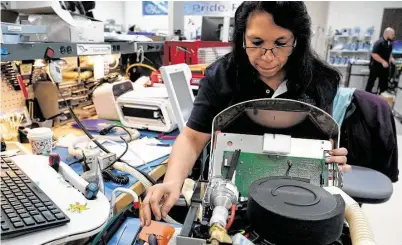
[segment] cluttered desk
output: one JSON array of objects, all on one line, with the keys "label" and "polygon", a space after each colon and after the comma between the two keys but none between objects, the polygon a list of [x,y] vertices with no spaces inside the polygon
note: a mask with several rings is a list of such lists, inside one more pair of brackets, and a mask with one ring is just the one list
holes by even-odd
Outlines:
[{"label": "cluttered desk", "polygon": [[[40,188],[57,204],[58,210],[66,212],[70,218],[68,223],[64,226],[41,232],[22,236],[1,242],[5,244],[26,244],[26,241],[30,241],[34,244],[45,244],[51,241],[54,243],[62,243],[95,234],[104,226],[108,219],[113,190],[118,187],[127,188],[133,191],[139,195],[143,193],[145,189],[136,178],[127,174],[128,182],[123,185],[111,182],[105,182],[104,195],[97,194],[96,204],[91,200],[86,200],[81,193],[72,188],[65,188],[65,183],[58,187],[53,186],[60,181],[56,174],[47,164],[47,157],[34,155],[29,155],[31,146],[26,144],[16,147],[10,142],[10,150],[11,154],[18,154],[17,149],[23,153],[10,159],[25,172],[34,183],[40,183]],[[15,210],[3,209],[6,213],[3,214],[8,218],[2,226],[2,231],[7,231],[10,225],[24,225],[29,228],[30,223],[21,223],[30,220],[30,216],[22,220],[13,216],[20,210],[17,203],[16,209],[12,202],[14,197],[20,198],[17,196],[9,196],[8,203],[1,208],[9,208],[13,204]],[[153,179],[158,179],[164,174],[167,155],[162,152],[165,156],[159,158],[142,167],[142,170],[150,175]],[[62,162],[68,165],[77,175],[81,175],[83,171],[82,165],[73,159],[67,161],[68,149],[61,147],[54,147],[52,153],[58,153]],[[124,208],[132,202],[132,198],[125,193],[117,196],[114,207],[117,212]],[[68,125],[53,130],[56,135],[69,135],[74,134],[78,135],[82,134],[79,130],[75,129]],[[8,195],[11,187],[8,182],[12,177],[10,172],[6,171],[7,176],[3,181],[3,173],[2,176],[2,184],[8,184],[2,188],[2,193]],[[146,137],[158,136],[153,132],[142,131],[141,136]],[[29,209],[28,204],[22,203],[21,207],[25,207],[28,214],[35,214],[34,210]],[[173,140],[163,140],[164,148],[171,144]],[[73,210],[80,205],[85,205],[84,210]],[[42,216],[32,215],[33,220],[38,222],[43,221],[35,219]],[[9,158],[3,158],[2,166],[7,163]],[[113,169],[114,174],[120,175],[123,173]],[[50,216],[49,219],[55,218],[64,216]],[[41,208],[41,206],[33,204],[33,207]],[[170,136],[177,135],[177,132],[173,132]],[[4,156],[8,154],[8,151],[4,151]],[[43,179],[44,175],[49,179]],[[84,233],[75,236],[76,233]],[[91,228],[92,223],[96,226]],[[55,192],[56,187],[59,191]],[[18,180],[15,184],[19,184]],[[92,221],[89,223],[84,221]],[[52,212],[55,210],[48,210]]]},{"label": "cluttered desk", "polygon": [[[175,139],[185,126],[193,107],[194,97],[191,85],[192,74],[188,64],[162,66],[156,83],[145,75],[134,81],[115,73],[103,76],[93,84],[89,83],[90,72],[68,68],[68,60],[51,57],[53,53],[47,49],[44,60],[38,61],[33,90],[34,98],[29,98],[30,88],[16,72],[17,63],[11,62],[3,65],[7,81],[24,96],[26,102],[22,110],[12,110],[1,115],[1,133],[7,144],[2,144],[1,169],[1,244],[61,244],[73,241],[78,244],[148,244],[152,245],[257,244],[312,244],[316,245],[355,244],[376,244],[359,203],[385,203],[392,194],[392,184],[384,174],[364,168],[357,168],[350,174],[342,174],[336,163],[326,163],[325,159],[334,147],[339,147],[340,128],[335,119],[317,107],[298,101],[282,99],[260,99],[242,102],[220,112],[213,120],[209,156],[201,160],[200,176],[185,180],[179,200],[163,220],[141,228],[138,221],[143,194],[164,175],[167,161]],[[235,123],[252,122],[252,129],[263,128],[264,134],[237,132]],[[79,57],[75,65],[79,67],[89,61]],[[94,74],[104,69],[102,63],[94,66]],[[203,178],[205,162],[209,162],[207,179]],[[127,71],[144,64],[133,64]],[[301,133],[293,135],[296,127]],[[65,77],[76,79],[73,83]],[[19,64],[21,70],[25,64]]]},{"label": "cluttered desk", "polygon": [[[93,239],[117,213],[126,211],[127,207],[138,209],[139,197],[152,185],[164,175],[167,161],[173,143],[178,134],[177,128],[182,129],[187,119],[180,114],[174,114],[184,108],[189,113],[194,99],[190,87],[191,73],[176,68],[174,72],[180,75],[179,82],[188,84],[191,101],[181,101],[181,108],[172,109],[167,89],[163,86],[148,86],[149,78],[134,83],[121,77],[94,88],[93,99],[97,115],[86,119],[82,118],[82,110],[78,113],[63,89],[63,71],[64,60],[47,58],[48,68],[45,73],[50,81],[35,92],[38,108],[28,103],[28,110],[15,110],[1,115],[1,125],[2,139],[6,140],[2,148],[1,190],[2,194],[1,213],[1,235],[3,244],[59,244],[82,239]],[[33,123],[36,118],[32,110],[40,111],[46,122]],[[66,115],[66,109],[73,122],[61,123],[57,119]],[[3,86],[6,81],[2,79]],[[53,97],[58,96],[58,100]]]}]

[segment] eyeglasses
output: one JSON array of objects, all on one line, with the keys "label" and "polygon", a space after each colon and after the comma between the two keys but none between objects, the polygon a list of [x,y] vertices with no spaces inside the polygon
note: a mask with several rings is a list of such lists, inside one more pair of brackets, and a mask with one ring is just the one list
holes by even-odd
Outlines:
[{"label": "eyeglasses", "polygon": [[287,57],[291,55],[293,51],[293,50],[296,46],[297,42],[296,40],[293,45],[286,45],[276,46],[272,48],[267,48],[256,46],[245,46],[244,44],[244,47],[250,56],[256,57],[260,57],[265,56],[268,51],[271,51],[274,57]]}]

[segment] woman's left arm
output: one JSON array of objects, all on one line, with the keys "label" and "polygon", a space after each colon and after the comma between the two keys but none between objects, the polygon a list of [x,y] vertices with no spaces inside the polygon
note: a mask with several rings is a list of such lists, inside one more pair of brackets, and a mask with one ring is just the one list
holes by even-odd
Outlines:
[{"label": "woman's left arm", "polygon": [[348,152],[346,148],[339,148],[337,149],[336,149],[329,151],[330,156],[326,158],[326,162],[329,163],[338,163],[339,165],[340,170],[345,173],[345,172],[349,172],[351,170],[351,166],[347,164],[347,156]]}]

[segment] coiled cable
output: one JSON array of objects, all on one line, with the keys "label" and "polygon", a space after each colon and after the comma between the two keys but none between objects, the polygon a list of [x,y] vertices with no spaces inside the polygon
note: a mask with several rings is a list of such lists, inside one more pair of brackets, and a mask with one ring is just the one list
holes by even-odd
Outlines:
[{"label": "coiled cable", "polygon": [[106,182],[108,182],[110,181],[119,185],[124,185],[128,184],[129,180],[130,179],[126,176],[122,175],[117,175],[113,174],[111,169],[104,169],[102,172],[102,176]]}]

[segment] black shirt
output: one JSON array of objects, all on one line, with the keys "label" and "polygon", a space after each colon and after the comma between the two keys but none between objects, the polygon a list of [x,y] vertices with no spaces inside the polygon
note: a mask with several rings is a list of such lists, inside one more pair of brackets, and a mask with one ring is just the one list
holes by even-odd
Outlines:
[{"label": "black shirt", "polygon": [[[263,98],[271,98],[275,91],[257,77],[254,72],[244,72],[248,68],[241,69],[237,68],[232,64],[230,54],[221,58],[211,65],[206,69],[205,76],[200,82],[199,90],[194,102],[194,106],[190,117],[187,123],[187,126],[197,131],[207,133],[211,133],[213,118],[224,109],[234,104],[249,100]],[[297,99],[292,97],[289,92],[286,92],[274,97],[280,98]],[[308,98],[303,101],[313,104],[315,103]]]},{"label": "black shirt", "polygon": [[[375,42],[372,53],[376,53],[377,54],[383,59],[388,62],[389,62],[390,57],[392,52],[392,42],[390,41],[385,40],[384,37],[381,37],[380,39]],[[371,64],[379,65],[380,63],[376,61],[371,57]]]}]

